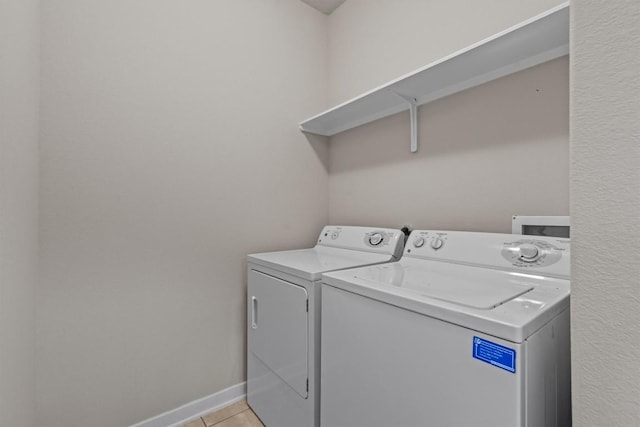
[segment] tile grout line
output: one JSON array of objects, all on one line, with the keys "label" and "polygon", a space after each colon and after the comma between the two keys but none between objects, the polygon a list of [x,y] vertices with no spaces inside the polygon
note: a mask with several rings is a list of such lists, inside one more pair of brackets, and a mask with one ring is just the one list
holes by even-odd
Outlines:
[{"label": "tile grout line", "polygon": [[[204,417],[201,417],[202,420],[205,427],[214,427],[219,424],[241,413],[242,413],[249,409],[247,408],[248,409],[244,409],[216,422],[217,423],[209,425],[204,421]],[[222,410],[232,405],[230,405],[226,407],[221,409]]]}]

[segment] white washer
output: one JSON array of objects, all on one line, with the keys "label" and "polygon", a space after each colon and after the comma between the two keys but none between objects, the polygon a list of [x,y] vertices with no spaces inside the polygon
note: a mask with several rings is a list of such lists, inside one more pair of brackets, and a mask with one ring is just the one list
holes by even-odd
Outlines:
[{"label": "white washer", "polygon": [[324,272],[394,261],[401,257],[404,243],[404,234],[399,230],[375,228],[328,226],[322,230],[315,247],[308,249],[248,255],[248,311],[247,394],[248,404],[267,427],[319,427],[320,316],[321,288],[319,281]]},{"label": "white washer", "polygon": [[570,241],[563,238],[463,232],[415,231],[409,237],[401,261],[393,263],[324,274],[322,300],[322,350],[321,427],[411,427],[426,426],[449,427],[566,427],[571,425],[569,305]]}]

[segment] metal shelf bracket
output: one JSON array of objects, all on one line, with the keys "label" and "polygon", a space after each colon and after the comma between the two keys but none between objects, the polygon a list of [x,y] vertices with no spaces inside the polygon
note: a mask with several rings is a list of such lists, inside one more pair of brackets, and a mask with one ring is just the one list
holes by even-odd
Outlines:
[{"label": "metal shelf bracket", "polygon": [[411,138],[410,145],[410,149],[411,153],[416,153],[418,150],[418,117],[417,113],[418,107],[416,98],[407,96],[394,92],[397,95],[405,100],[409,104],[410,120]]}]

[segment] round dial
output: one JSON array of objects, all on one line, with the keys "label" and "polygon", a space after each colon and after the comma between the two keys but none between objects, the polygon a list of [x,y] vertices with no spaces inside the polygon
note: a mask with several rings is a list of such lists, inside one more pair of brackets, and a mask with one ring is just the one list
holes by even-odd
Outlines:
[{"label": "round dial", "polygon": [[419,236],[415,238],[413,243],[414,247],[419,248],[423,246],[425,242],[425,241],[424,237],[420,236]]},{"label": "round dial", "polygon": [[537,260],[540,256],[540,249],[535,245],[526,243],[519,246],[520,259],[526,262],[533,262]]},{"label": "round dial", "polygon": [[435,250],[436,250],[440,249],[443,245],[443,240],[437,237],[435,237],[431,242],[431,247]]},{"label": "round dial", "polygon": [[543,240],[527,238],[504,243],[501,252],[502,256],[512,265],[519,268],[534,268],[550,266],[557,263],[562,260],[563,256],[568,256],[569,249],[568,242],[559,241],[553,243],[548,240]]},{"label": "round dial", "polygon": [[383,238],[382,234],[380,233],[373,233],[369,238],[369,243],[374,246],[378,245],[382,242]]}]

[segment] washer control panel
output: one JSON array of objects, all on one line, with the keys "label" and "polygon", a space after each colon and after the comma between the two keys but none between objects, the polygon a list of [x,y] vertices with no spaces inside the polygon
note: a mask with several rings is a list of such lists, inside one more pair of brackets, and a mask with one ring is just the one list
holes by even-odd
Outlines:
[{"label": "washer control panel", "polygon": [[516,241],[504,243],[501,252],[502,256],[513,265],[517,267],[531,268],[547,266],[557,263],[562,257],[562,252],[565,250],[547,241],[535,239],[521,239]]},{"label": "washer control panel", "polygon": [[542,236],[516,236],[509,234],[474,232],[425,230],[414,230],[409,237],[406,244],[403,257],[423,259],[515,271],[527,274],[545,275],[562,278],[570,277],[570,239]]},{"label": "washer control panel", "polygon": [[408,254],[424,247],[423,253],[425,251],[429,252],[437,251],[444,247],[447,237],[447,232],[421,231],[414,231],[410,237],[406,249],[406,253]]}]

